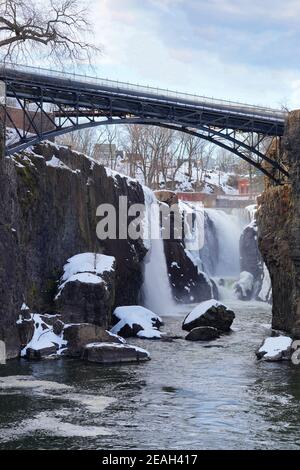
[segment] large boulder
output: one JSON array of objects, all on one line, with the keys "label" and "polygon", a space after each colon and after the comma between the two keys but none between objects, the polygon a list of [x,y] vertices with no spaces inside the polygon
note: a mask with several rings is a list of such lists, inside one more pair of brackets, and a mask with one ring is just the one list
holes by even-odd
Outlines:
[{"label": "large boulder", "polygon": [[53,346],[49,346],[44,348],[39,349],[29,348],[31,347],[26,348],[26,353],[24,357],[29,360],[40,360],[44,358],[46,358],[50,356],[55,356],[57,353],[57,348],[54,344]]},{"label": "large boulder", "polygon": [[292,346],[293,342],[292,338],[287,336],[279,335],[281,336],[270,337],[264,340],[263,343],[256,353],[258,359],[261,359],[265,361],[272,362],[280,361],[285,360],[290,360],[292,356],[293,352]]},{"label": "large boulder", "polygon": [[[30,334],[25,344],[21,344],[21,350],[20,355],[25,358],[38,360],[51,355],[60,355],[65,350],[66,342],[61,334],[56,334],[53,330],[54,327],[45,322],[42,316],[38,314],[31,314],[31,319],[18,319],[18,327],[20,331],[25,332],[28,328],[28,324],[30,324]],[[33,332],[32,334],[31,328],[33,328]]]},{"label": "large boulder", "polygon": [[125,306],[116,308],[113,314],[113,322],[115,323],[111,331],[113,333],[121,336],[125,338],[137,336],[149,339],[160,338],[161,334],[158,330],[163,323],[160,317],[153,312],[143,307],[135,305],[136,306]]},{"label": "large boulder", "polygon": [[127,344],[111,343],[92,343],[86,345],[82,353],[82,359],[89,362],[104,364],[111,363],[116,363],[141,362],[149,360],[150,356],[148,352],[144,349],[133,346]]},{"label": "large boulder", "polygon": [[74,357],[80,357],[85,346],[90,343],[115,343],[122,344],[123,340],[115,335],[113,335],[105,330],[104,328],[93,324],[74,324],[66,325],[63,330],[63,338],[66,343],[67,348],[63,355]]},{"label": "large boulder", "polygon": [[224,305],[213,299],[205,302],[200,303],[191,313],[187,315],[183,322],[182,326],[183,330],[190,331],[196,328],[204,326],[209,326],[215,328],[221,332],[227,332],[229,331],[235,317],[234,312],[230,310]]},{"label": "large boulder", "polygon": [[214,281],[207,276],[204,272],[200,272],[195,263],[193,263],[191,254],[190,256],[181,241],[174,241],[164,240],[164,248],[171,287],[175,298],[179,302],[185,303],[198,302],[210,299],[213,297],[218,297],[218,290]]},{"label": "large boulder", "polygon": [[185,339],[189,341],[209,341],[214,340],[220,337],[219,331],[215,328],[207,326],[206,327],[202,326],[204,327],[198,327],[191,330],[188,334]]},{"label": "large boulder", "polygon": [[64,322],[73,323],[93,323],[105,327],[111,322],[111,312],[115,297],[115,260],[113,257],[92,253],[81,253],[70,258],[64,268],[64,272],[56,299],[56,308],[61,314]]}]

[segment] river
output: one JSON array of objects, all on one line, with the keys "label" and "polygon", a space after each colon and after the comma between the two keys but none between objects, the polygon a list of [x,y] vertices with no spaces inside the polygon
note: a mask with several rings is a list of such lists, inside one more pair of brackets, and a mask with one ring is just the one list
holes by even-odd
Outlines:
[{"label": "river", "polygon": [[[252,449],[300,449],[300,369],[289,363],[275,363],[257,362],[254,351],[269,331],[271,317],[270,306],[259,302],[244,303],[236,301],[228,305],[236,311],[236,319],[231,333],[211,343],[194,343],[179,339],[172,342],[161,341],[131,340],[152,352],[152,360],[141,365],[101,366],[69,360],[50,360],[41,362],[9,361],[6,366],[0,366],[0,449],[7,449]],[[182,315],[165,318],[165,330],[174,334],[183,334],[181,327]]]}]

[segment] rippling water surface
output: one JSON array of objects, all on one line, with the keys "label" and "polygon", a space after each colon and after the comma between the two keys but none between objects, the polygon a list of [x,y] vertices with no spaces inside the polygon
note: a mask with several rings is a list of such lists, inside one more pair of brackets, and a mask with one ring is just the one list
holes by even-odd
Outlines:
[{"label": "rippling water surface", "polygon": [[[46,448],[121,449],[300,449],[300,368],[287,363],[258,363],[255,357],[255,350],[269,330],[271,315],[269,306],[258,303],[236,303],[229,305],[235,309],[236,317],[232,333],[210,343],[194,343],[179,339],[172,342],[137,340],[130,341],[151,351],[152,361],[139,365],[128,365],[105,367],[68,360],[53,360],[34,363],[11,361],[5,366],[0,366],[0,449]],[[165,317],[165,331],[184,336],[181,328],[182,316]]]}]

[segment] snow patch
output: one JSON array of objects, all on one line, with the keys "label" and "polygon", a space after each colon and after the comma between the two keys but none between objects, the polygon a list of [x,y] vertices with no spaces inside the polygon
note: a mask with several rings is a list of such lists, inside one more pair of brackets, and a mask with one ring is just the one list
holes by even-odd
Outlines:
[{"label": "snow patch", "polygon": [[82,172],[79,169],[73,170],[64,163],[59,159],[55,156],[53,154],[53,156],[50,161],[49,159],[46,163],[46,166],[59,169],[66,170],[67,170],[75,174],[78,174]]},{"label": "snow patch", "polygon": [[261,347],[258,352],[263,354],[263,360],[276,360],[282,353],[287,352],[292,345],[293,341],[290,337],[284,336],[283,335],[276,337],[270,337],[266,339]]}]

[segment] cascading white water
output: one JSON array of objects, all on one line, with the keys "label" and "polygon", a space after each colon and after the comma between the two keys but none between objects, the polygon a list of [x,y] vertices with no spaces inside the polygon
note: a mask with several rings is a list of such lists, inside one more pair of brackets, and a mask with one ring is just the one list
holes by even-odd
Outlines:
[{"label": "cascading white water", "polygon": [[218,243],[218,259],[214,275],[218,277],[238,277],[240,272],[239,249],[239,242],[242,231],[245,225],[243,218],[239,216],[238,212],[229,213],[219,209],[206,209],[207,214],[212,221],[215,227]]},{"label": "cascading white water", "polygon": [[144,186],[144,194],[146,210],[145,231],[152,235],[144,242],[149,251],[145,257],[144,274],[144,282],[142,290],[144,306],[159,315],[169,314],[174,312],[175,305],[169,280],[164,249],[164,243],[161,234],[159,223],[159,219],[157,216],[159,208],[157,200],[153,192]]}]

